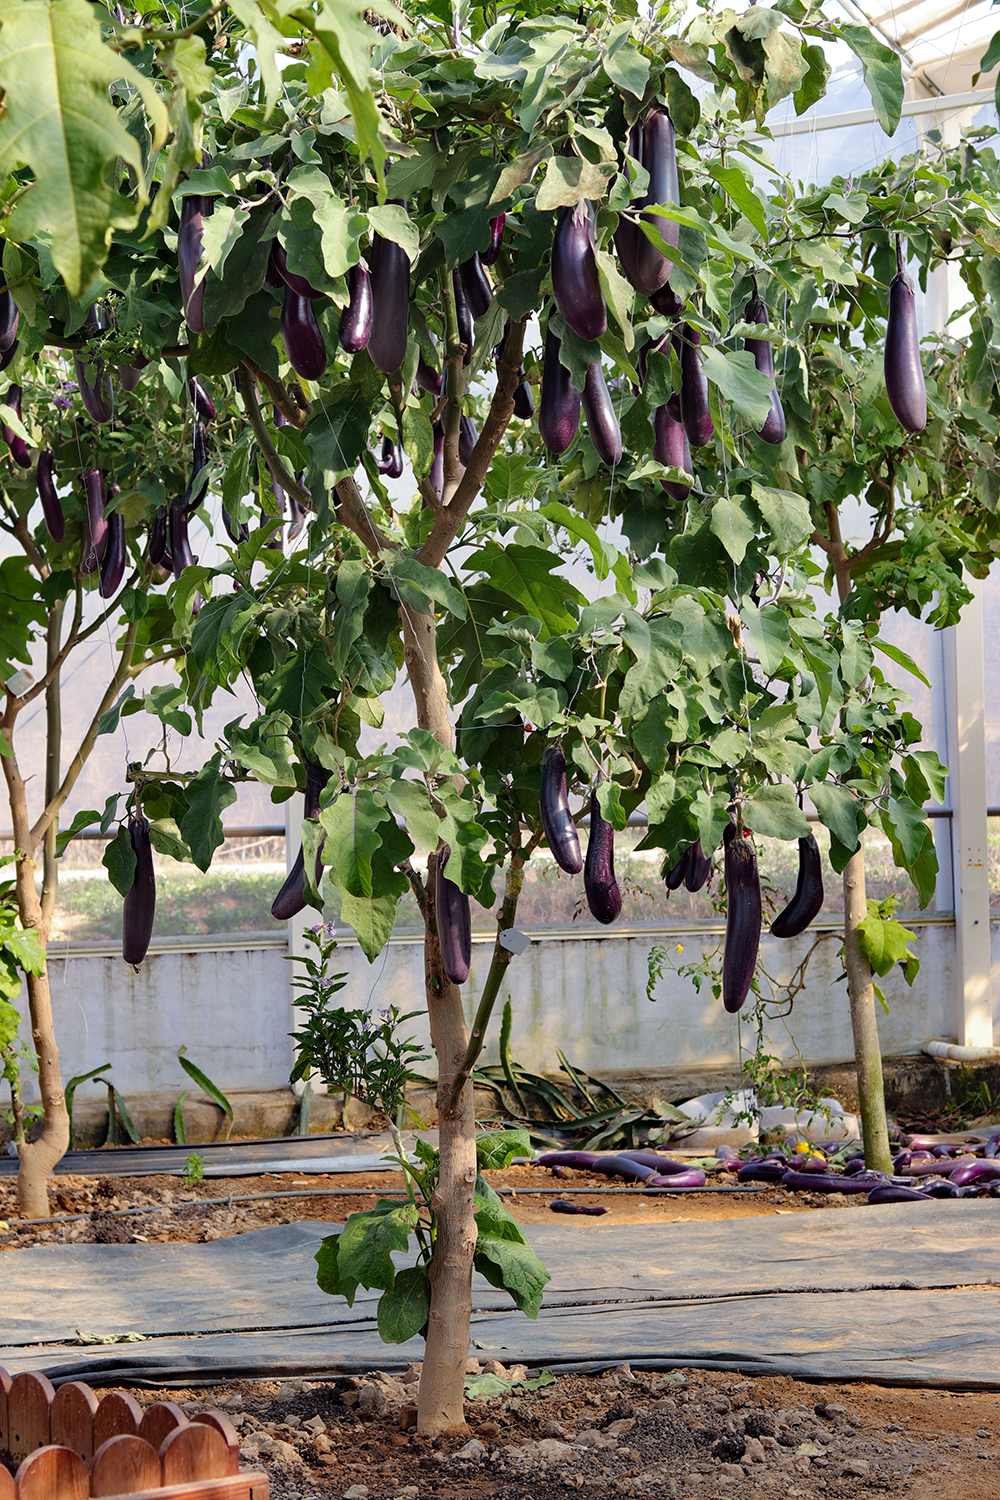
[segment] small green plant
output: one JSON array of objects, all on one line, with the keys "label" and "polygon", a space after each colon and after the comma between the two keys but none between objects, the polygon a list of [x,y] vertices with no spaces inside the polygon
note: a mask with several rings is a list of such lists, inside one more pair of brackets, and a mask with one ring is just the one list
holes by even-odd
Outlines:
[{"label": "small green plant", "polygon": [[[228,1140],[234,1124],[234,1113],[231,1103],[219,1087],[199,1068],[185,1056],[186,1045],[181,1045],[177,1054],[180,1065],[205,1094],[222,1110],[228,1119],[228,1123],[224,1139]],[[175,1106],[173,1118],[175,1142],[182,1145],[188,1144],[183,1119],[183,1104],[187,1091],[181,1093]]]},{"label": "small green plant", "polygon": [[182,1175],[183,1179],[190,1184],[202,1183],[205,1177],[204,1159],[196,1153],[188,1157]]},{"label": "small green plant", "polygon": [[[46,958],[35,933],[22,929],[18,917],[14,881],[5,881],[0,884],[0,1075],[10,1088],[11,1106],[3,1117],[14,1127],[15,1142],[21,1142],[29,1125],[44,1112],[39,1106],[24,1106],[20,1080],[21,1067],[26,1060],[37,1072],[37,1060],[19,1034],[21,1017],[15,1003],[20,993],[24,973],[41,974]],[[13,856],[5,855],[0,860],[0,865],[13,863]]]}]

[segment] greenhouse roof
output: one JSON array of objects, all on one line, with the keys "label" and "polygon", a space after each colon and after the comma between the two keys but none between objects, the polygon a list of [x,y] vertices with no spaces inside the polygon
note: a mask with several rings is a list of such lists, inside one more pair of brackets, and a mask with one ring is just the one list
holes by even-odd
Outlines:
[{"label": "greenhouse roof", "polygon": [[979,71],[981,59],[1000,24],[991,0],[948,0],[903,0],[887,5],[884,0],[838,0],[849,20],[869,25],[902,56],[905,76],[912,80],[914,97],[965,92],[973,87],[973,78]]}]

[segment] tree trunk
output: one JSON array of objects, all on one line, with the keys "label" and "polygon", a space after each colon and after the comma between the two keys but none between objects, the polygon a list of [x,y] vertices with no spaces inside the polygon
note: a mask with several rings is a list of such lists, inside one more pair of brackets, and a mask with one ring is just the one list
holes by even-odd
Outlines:
[{"label": "tree trunk", "polygon": [[845,904],[845,968],[847,972],[866,1167],[891,1172],[892,1162],[889,1147],[882,1066],[875,1008],[876,1000],[869,961],[859,942],[858,927],[867,914],[863,849],[859,849],[849,861],[842,874]]},{"label": "tree trunk", "polygon": [[467,1080],[453,1109],[450,1103],[452,1086],[466,1054],[468,1034],[459,988],[443,978],[435,919],[433,913],[436,854],[428,858],[428,920],[425,936],[425,984],[432,1042],[438,1061],[437,1099],[440,1159],[439,1179],[431,1202],[436,1218],[436,1235],[430,1272],[431,1302],[418,1398],[418,1433],[429,1436],[466,1431],[464,1408],[464,1379],[469,1350],[472,1264],[476,1241],[473,1198],[476,1175],[476,1158],[473,1085]]}]

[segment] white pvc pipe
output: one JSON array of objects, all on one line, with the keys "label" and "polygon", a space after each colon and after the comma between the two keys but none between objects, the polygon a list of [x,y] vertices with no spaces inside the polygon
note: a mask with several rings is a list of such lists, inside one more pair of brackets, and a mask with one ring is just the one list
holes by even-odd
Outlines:
[{"label": "white pvc pipe", "polygon": [[923,1052],[931,1056],[959,1062],[1000,1061],[1000,1046],[968,1046],[951,1043],[940,1040],[931,1040],[922,1045]]}]

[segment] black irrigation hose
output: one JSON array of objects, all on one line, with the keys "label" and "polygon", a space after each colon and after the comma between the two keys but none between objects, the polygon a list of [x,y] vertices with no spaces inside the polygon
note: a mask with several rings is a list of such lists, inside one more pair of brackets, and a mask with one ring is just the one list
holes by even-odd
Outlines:
[{"label": "black irrigation hose", "polygon": [[[286,1190],[257,1194],[182,1200],[173,1203],[102,1211],[109,1217],[123,1217],[152,1213],[163,1207],[170,1209],[200,1205],[215,1206],[244,1202],[290,1198],[370,1196],[378,1194],[384,1197],[407,1197],[405,1189],[391,1188],[384,1189],[355,1187],[338,1189],[312,1189]],[[561,1196],[597,1196],[614,1195],[649,1196],[678,1196],[694,1193],[718,1193],[751,1194],[771,1191],[781,1184],[741,1185],[727,1185],[675,1188],[650,1187],[602,1188],[581,1188],[563,1187],[557,1181],[552,1187],[515,1189],[503,1187],[495,1189],[500,1196],[550,1195],[557,1190]],[[36,1225],[49,1225],[86,1219],[102,1212],[99,1208],[88,1213],[55,1215],[42,1219],[21,1219],[10,1222],[10,1230]]]}]

